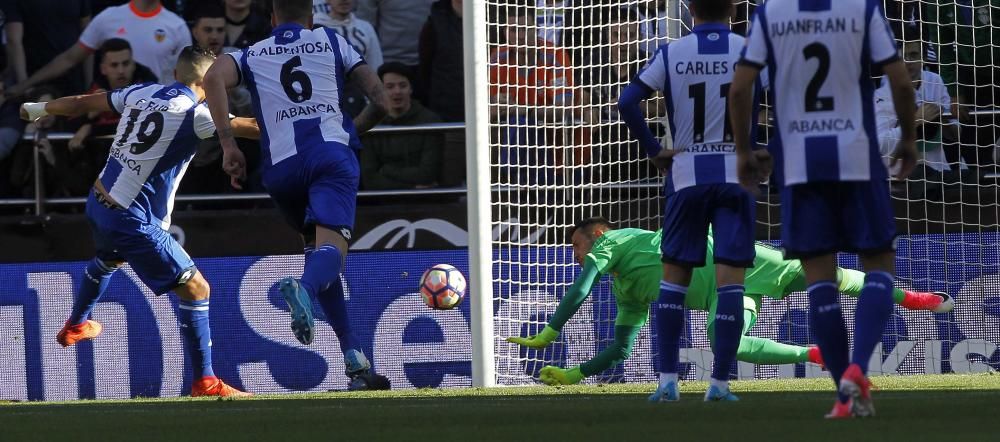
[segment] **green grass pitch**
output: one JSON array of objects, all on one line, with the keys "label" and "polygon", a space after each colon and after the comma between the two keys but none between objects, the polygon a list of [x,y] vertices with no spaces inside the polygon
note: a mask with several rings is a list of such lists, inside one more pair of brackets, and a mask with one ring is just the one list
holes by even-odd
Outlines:
[{"label": "green grass pitch", "polygon": [[650,384],[617,384],[562,387],[515,387],[488,389],[424,389],[386,392],[265,395],[234,401],[183,398],[0,404],[0,441],[94,440],[175,441],[211,440],[358,441],[460,440],[464,441],[511,440],[702,441],[798,441],[834,440],[847,441],[1000,440],[1000,374],[874,377],[877,418],[824,422],[822,416],[833,405],[832,385],[828,378],[733,382],[733,391],[742,396],[740,403],[702,403],[705,382],[684,382],[680,404],[648,404],[645,397],[654,387]]}]

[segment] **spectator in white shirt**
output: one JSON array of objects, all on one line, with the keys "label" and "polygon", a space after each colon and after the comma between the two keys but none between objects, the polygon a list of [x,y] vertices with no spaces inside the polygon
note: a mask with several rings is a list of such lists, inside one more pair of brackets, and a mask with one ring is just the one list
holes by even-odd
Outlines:
[{"label": "spectator in white shirt", "polygon": [[[917,110],[918,149],[921,153],[921,164],[909,178],[909,198],[939,195],[941,185],[972,178],[965,172],[968,168],[960,156],[954,169],[947,159],[942,139],[957,139],[956,128],[957,123],[943,114],[950,109],[952,101],[943,80],[938,74],[923,69],[923,60],[924,51],[921,41],[910,41],[903,44],[902,55],[914,86]],[[900,137],[900,131],[888,82],[883,79],[882,86],[874,94],[877,127],[881,154],[887,158],[894,149]]]},{"label": "spectator in white shirt", "polygon": [[160,0],[131,0],[128,4],[107,8],[96,16],[83,31],[77,45],[72,46],[28,78],[8,90],[7,96],[19,96],[32,87],[65,74],[68,70],[81,63],[105,41],[111,38],[121,38],[129,42],[134,51],[135,61],[153,70],[161,83],[169,84],[174,82],[173,69],[180,50],[191,44],[191,35],[184,20],[163,7]]},{"label": "spectator in white shirt", "polygon": [[329,24],[322,24],[340,34],[353,45],[356,50],[363,56],[368,65],[377,70],[383,64],[383,55],[379,39],[373,26],[368,22],[359,18],[353,12],[355,5],[355,0],[325,0],[330,7],[329,14]]}]

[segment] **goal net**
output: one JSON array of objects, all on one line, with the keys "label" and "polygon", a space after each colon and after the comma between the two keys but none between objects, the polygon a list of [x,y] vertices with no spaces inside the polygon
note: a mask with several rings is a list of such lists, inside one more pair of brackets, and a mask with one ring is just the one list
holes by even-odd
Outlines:
[{"label": "goal net", "polygon": [[[661,180],[616,114],[617,95],[642,67],[656,47],[688,33],[692,22],[684,0],[485,0],[489,113],[474,123],[488,126],[490,173],[491,251],[493,306],[492,337],[496,384],[507,385],[533,383],[544,365],[572,367],[592,358],[612,341],[616,311],[609,278],[604,277],[553,345],[542,351],[527,350],[504,341],[504,337],[532,335],[542,330],[578,271],[566,232],[579,218],[605,216],[617,226],[655,230],[661,225]],[[986,151],[996,140],[976,132],[989,120],[978,113],[953,125],[955,132],[972,132],[978,139],[971,141],[953,134],[930,136],[923,146],[930,163],[930,151],[939,148],[944,165],[969,164],[969,171],[948,173],[921,167],[920,173],[906,183],[892,183],[900,231],[897,287],[927,291],[946,291],[958,300],[954,313],[909,312],[897,307],[871,370],[876,373],[897,374],[985,371],[999,366],[995,347],[1000,343],[996,219],[996,182],[988,178]],[[751,335],[799,345],[810,344],[807,296],[799,292],[779,301],[764,297]],[[916,40],[927,70],[942,68],[942,27],[922,26],[927,5],[919,4],[915,13],[911,7],[889,7],[887,13],[900,40]],[[656,345],[648,324],[642,331],[630,357],[623,365],[585,380],[592,383],[653,381],[656,370]],[[713,358],[705,329],[706,312],[689,311],[681,358],[685,379],[707,379]],[[763,366],[741,363],[733,376],[753,378],[826,376],[820,367],[810,364]],[[780,226],[778,195],[768,191],[758,205],[758,240],[776,242]],[[650,125],[669,147],[671,138],[660,122],[666,111],[662,99],[651,99],[642,104]],[[755,2],[740,1],[732,25],[737,32],[745,33]],[[855,300],[844,296],[844,315],[851,330]],[[842,255],[841,267],[858,268],[857,257]],[[974,81],[961,75],[960,82]]]}]

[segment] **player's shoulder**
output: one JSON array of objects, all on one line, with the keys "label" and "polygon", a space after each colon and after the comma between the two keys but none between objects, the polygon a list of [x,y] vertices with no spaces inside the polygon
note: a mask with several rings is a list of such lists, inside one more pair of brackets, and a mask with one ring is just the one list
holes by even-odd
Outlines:
[{"label": "player's shoulder", "polygon": [[129,8],[129,4],[123,4],[125,5],[111,6],[107,7],[92,18],[91,23],[92,24],[99,21],[116,20],[126,17],[132,14],[131,10]]},{"label": "player's shoulder", "polygon": [[175,28],[178,27],[183,27],[184,29],[188,29],[187,25],[183,18],[171,11],[164,8],[160,12],[158,16],[163,22]]},{"label": "player's shoulder", "polygon": [[728,38],[730,42],[731,48],[736,47],[734,48],[741,49],[744,44],[745,44],[746,38],[738,33],[734,32],[729,32]]},{"label": "player's shoulder", "polygon": [[155,82],[144,82],[123,87],[112,91],[111,94],[119,94],[123,96],[123,100],[127,100],[131,97],[145,97],[153,94],[158,90],[157,86],[162,86]]}]

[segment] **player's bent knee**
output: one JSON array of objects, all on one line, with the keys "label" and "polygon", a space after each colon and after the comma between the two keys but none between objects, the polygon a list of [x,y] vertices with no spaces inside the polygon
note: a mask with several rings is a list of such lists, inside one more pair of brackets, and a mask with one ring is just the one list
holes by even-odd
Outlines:
[{"label": "player's bent knee", "polygon": [[348,249],[348,240],[346,236],[336,230],[317,225],[316,228],[316,233],[313,246],[318,247],[329,244],[334,246],[340,251],[341,255],[345,257]]},{"label": "player's bent knee", "polygon": [[210,287],[207,281],[199,271],[195,270],[190,276],[183,281],[179,281],[179,285],[175,291],[180,298],[191,301],[207,300],[210,296]]}]

